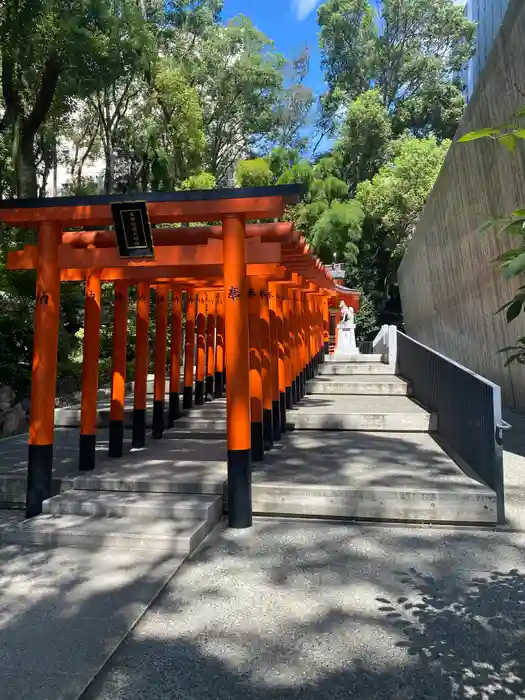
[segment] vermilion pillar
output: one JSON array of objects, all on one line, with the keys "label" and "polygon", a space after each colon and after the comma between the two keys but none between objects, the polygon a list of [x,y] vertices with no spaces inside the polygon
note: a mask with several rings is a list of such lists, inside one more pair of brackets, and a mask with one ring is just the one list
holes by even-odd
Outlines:
[{"label": "vermilion pillar", "polygon": [[168,426],[173,427],[174,423],[180,416],[180,403],[179,399],[181,366],[182,317],[182,294],[178,287],[172,286],[171,303],[171,337],[170,360],[170,383],[169,406],[169,413]]},{"label": "vermilion pillar", "polygon": [[30,428],[29,435],[28,474],[26,500],[26,517],[32,517],[42,512],[42,502],[51,496],[54,428],[54,418],[56,386],[58,338],[60,307],[60,271],[58,267],[58,247],[62,234],[60,226],[44,223],[39,226],[38,237],[38,249],[32,373]]},{"label": "vermilion pillar", "polygon": [[123,453],[124,427],[124,421],[125,413],[124,409],[125,393],[126,371],[127,329],[128,295],[128,284],[123,281],[116,281],[115,289],[113,335],[112,376],[111,404],[110,411],[109,442],[109,456],[115,458],[121,457]]},{"label": "vermilion pillar", "polygon": [[261,357],[260,291],[263,285],[255,278],[249,278],[249,332],[250,354],[250,395],[251,417],[251,452],[253,461],[260,461],[264,459],[263,420],[263,387]]},{"label": "vermilion pillar", "polygon": [[306,330],[306,369],[305,376],[306,380],[311,380],[313,377],[313,331],[312,306],[312,297],[310,293],[305,292],[304,296],[305,300]]},{"label": "vermilion pillar", "polygon": [[248,317],[248,288],[246,276],[245,243],[245,223],[243,217],[231,215],[225,218],[223,224],[224,291],[225,311],[225,359],[228,375],[226,387],[227,399],[228,488],[228,496],[229,526],[236,528],[246,528],[252,526],[251,467],[250,383]]},{"label": "vermilion pillar", "polygon": [[185,339],[184,372],[183,409],[191,409],[193,404],[193,384],[195,344],[196,299],[194,290],[189,289],[186,295],[186,316]]},{"label": "vermilion pillar", "polygon": [[265,282],[261,282],[260,293],[260,322],[261,344],[261,358],[263,393],[263,428],[264,450],[270,450],[273,446],[272,395],[272,376],[271,353],[270,318],[269,297],[268,284]]},{"label": "vermilion pillar", "polygon": [[280,285],[276,285],[275,289],[276,291],[276,321],[278,348],[278,375],[279,397],[279,406],[280,428],[282,433],[286,432],[286,387],[285,364],[284,333],[283,303],[282,298],[282,290]]},{"label": "vermilion pillar", "polygon": [[289,290],[290,298],[290,315],[291,337],[291,361],[292,383],[292,400],[295,405],[300,400],[298,379],[299,365],[299,341],[298,318],[298,306],[296,289],[293,287]]},{"label": "vermilion pillar", "polygon": [[134,386],[134,398],[132,444],[134,448],[144,447],[146,438],[147,381],[149,362],[149,324],[150,302],[150,286],[146,283],[138,283],[137,288],[136,317],[136,340]]},{"label": "vermilion pillar", "polygon": [[225,331],[223,293],[217,293],[216,298],[216,337],[215,360],[215,398],[222,398],[224,389],[224,343],[225,339],[224,335]]},{"label": "vermilion pillar", "polygon": [[165,395],[166,385],[167,347],[167,324],[169,293],[169,289],[168,285],[158,285],[156,288],[156,306],[155,310],[156,326],[155,348],[154,371],[154,395],[153,412],[152,435],[153,440],[162,438],[164,427]]},{"label": "vermilion pillar", "polygon": [[305,395],[306,379],[305,375],[306,361],[306,343],[305,324],[304,301],[304,295],[301,288],[297,288],[298,304],[299,335],[300,347],[299,382],[299,394],[302,399]]},{"label": "vermilion pillar", "polygon": [[323,328],[324,356],[325,356],[330,354],[329,331],[330,333],[329,302],[328,297],[324,296],[322,299]]},{"label": "vermilion pillar", "polygon": [[201,291],[198,295],[197,300],[197,346],[196,369],[195,398],[195,405],[201,405],[204,403],[205,375],[206,351],[206,305],[207,297],[206,293]]},{"label": "vermilion pillar", "polygon": [[215,364],[215,324],[216,302],[216,293],[209,293],[207,296],[207,321],[206,332],[207,336],[206,351],[207,355],[206,364],[206,383],[205,392],[207,401],[213,400],[214,396]]},{"label": "vermilion pillar", "polygon": [[279,350],[278,339],[277,316],[276,308],[277,304],[277,297],[276,284],[272,282],[269,285],[270,326],[270,342],[271,364],[272,409],[272,422],[273,436],[274,440],[280,440],[281,436],[280,401],[279,384]]},{"label": "vermilion pillar", "polygon": [[96,270],[87,271],[85,286],[83,354],[82,377],[81,419],[79,445],[79,471],[89,471],[95,468],[98,386],[99,372],[100,336],[101,292],[100,271]]},{"label": "vermilion pillar", "polygon": [[285,285],[281,287],[283,316],[283,335],[284,355],[285,377],[285,387],[286,409],[290,410],[293,408],[292,395],[292,380],[291,357],[291,352],[292,334],[290,318],[290,289]]}]

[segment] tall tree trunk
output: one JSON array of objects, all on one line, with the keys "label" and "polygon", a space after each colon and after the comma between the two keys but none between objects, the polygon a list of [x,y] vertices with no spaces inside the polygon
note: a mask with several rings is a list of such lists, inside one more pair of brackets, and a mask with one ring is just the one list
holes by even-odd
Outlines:
[{"label": "tall tree trunk", "polygon": [[105,167],[104,188],[105,194],[112,194],[114,187],[114,164],[112,142],[111,136],[108,133],[105,139],[104,147],[105,159]]},{"label": "tall tree trunk", "polygon": [[22,133],[20,143],[17,166],[18,196],[21,198],[38,198],[37,169],[35,159],[34,135]]}]

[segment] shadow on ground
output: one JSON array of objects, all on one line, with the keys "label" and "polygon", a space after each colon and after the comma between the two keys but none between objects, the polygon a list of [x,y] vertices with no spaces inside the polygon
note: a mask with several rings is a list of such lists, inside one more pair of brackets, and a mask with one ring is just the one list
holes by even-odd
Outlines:
[{"label": "shadow on ground", "polygon": [[496,700],[525,697],[525,571],[523,553],[506,535],[458,532],[436,533],[426,530],[367,528],[262,521],[248,534],[225,532],[211,542],[181,571],[88,690],[83,700],[246,700],[336,700],[340,698],[407,699],[492,698]]}]

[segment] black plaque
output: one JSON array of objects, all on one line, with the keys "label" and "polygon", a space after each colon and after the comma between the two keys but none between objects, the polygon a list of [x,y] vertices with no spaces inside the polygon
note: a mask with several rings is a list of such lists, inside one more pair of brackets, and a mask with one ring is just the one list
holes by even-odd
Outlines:
[{"label": "black plaque", "polygon": [[152,236],[146,202],[119,202],[111,204],[112,214],[120,256],[127,258],[154,258],[154,253]]}]

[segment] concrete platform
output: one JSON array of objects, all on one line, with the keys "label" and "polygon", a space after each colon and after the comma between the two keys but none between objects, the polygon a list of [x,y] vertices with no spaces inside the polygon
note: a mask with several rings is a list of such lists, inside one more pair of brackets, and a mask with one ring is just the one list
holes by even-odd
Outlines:
[{"label": "concrete platform", "polygon": [[307,382],[306,388],[307,394],[319,394],[332,395],[336,394],[349,395],[407,395],[410,393],[408,383],[401,378],[394,375],[387,375],[383,376],[374,374],[372,375],[352,375],[345,377],[337,376],[321,376],[311,381]]},{"label": "concrete platform", "polygon": [[287,422],[293,430],[358,431],[419,432],[437,431],[437,417],[407,397],[403,396],[377,396],[355,395],[350,398],[336,395],[312,395],[305,398],[296,410],[287,412]]},{"label": "concrete platform", "polygon": [[351,519],[402,520],[417,522],[497,523],[495,494],[490,488],[465,474],[430,435],[422,433],[372,433],[358,432],[341,434],[322,431],[288,433],[283,439],[283,449],[265,454],[265,462],[254,465],[253,484],[253,503],[255,512],[262,514],[328,517]]},{"label": "concrete platform", "polygon": [[344,353],[337,351],[331,355],[325,355],[325,363],[340,363],[344,362],[361,363],[381,363],[383,360],[383,355],[376,353],[372,354],[348,353]]},{"label": "concrete platform", "polygon": [[170,518],[189,513],[200,518],[219,517],[222,513],[222,498],[218,495],[214,496],[194,494],[162,494],[133,492],[95,491],[72,490],[47,500],[43,505],[43,512],[47,514],[90,515],[101,517],[113,517],[132,516],[143,518]]},{"label": "concrete platform", "polygon": [[382,362],[369,363],[360,363],[335,361],[331,361],[319,366],[319,373],[321,376],[326,375],[345,375],[366,374],[395,375],[395,368]]}]

